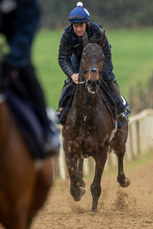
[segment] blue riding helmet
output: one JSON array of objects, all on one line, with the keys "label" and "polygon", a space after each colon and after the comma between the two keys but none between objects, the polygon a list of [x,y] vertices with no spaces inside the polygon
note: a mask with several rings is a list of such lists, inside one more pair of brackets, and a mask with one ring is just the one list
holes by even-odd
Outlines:
[{"label": "blue riding helmet", "polygon": [[69,22],[72,23],[77,23],[86,22],[90,19],[90,15],[88,11],[83,7],[83,3],[82,2],[78,2],[77,5],[77,7],[72,10],[69,15]]}]

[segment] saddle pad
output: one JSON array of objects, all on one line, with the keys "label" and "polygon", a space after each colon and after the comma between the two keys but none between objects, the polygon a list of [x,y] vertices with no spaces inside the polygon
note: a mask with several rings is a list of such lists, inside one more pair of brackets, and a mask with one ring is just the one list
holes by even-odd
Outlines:
[{"label": "saddle pad", "polygon": [[[123,100],[122,104],[121,102],[117,97],[109,94],[109,97],[108,95],[101,87],[99,91],[100,91],[100,92],[103,96],[105,101],[109,106],[113,114],[115,114],[114,112],[116,109],[113,104],[116,104],[117,106],[117,110],[119,110],[119,112],[123,112],[125,111],[127,116],[131,113],[131,109],[130,109],[129,105],[126,100],[123,96],[121,96],[122,98],[122,102]],[[114,101],[116,102],[113,102]]]}]

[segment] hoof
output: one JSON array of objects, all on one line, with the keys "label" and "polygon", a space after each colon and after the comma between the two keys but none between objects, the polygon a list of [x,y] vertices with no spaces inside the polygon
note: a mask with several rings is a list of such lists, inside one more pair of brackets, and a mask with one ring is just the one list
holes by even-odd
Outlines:
[{"label": "hoof", "polygon": [[86,192],[84,188],[82,187],[80,187],[80,193],[81,197],[86,194],[84,193]]},{"label": "hoof", "polygon": [[120,186],[123,187],[128,187],[130,184],[130,180],[127,176],[125,179],[125,183],[124,184],[120,183]]},{"label": "hoof", "polygon": [[84,181],[82,181],[81,186],[79,186],[85,188],[86,185]]},{"label": "hoof", "polygon": [[93,212],[97,212],[97,206],[96,208],[92,207],[91,211]]},{"label": "hoof", "polygon": [[98,200],[94,201],[96,200],[93,200],[92,209],[90,209],[94,212],[98,212],[97,211]]},{"label": "hoof", "polygon": [[82,196],[85,195],[85,189],[81,187],[79,187],[79,195],[73,196],[73,199],[76,201],[80,201]]}]

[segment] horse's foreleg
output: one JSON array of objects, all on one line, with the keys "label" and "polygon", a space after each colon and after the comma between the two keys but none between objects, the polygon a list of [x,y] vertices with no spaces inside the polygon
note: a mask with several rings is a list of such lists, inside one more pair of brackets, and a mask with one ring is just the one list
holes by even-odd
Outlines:
[{"label": "horse's foreleg", "polygon": [[123,162],[125,150],[120,153],[116,153],[118,158],[118,173],[117,180],[119,183],[121,187],[127,187],[130,183],[130,182],[129,178],[125,176],[123,168]]},{"label": "horse's foreleg", "polygon": [[80,183],[80,187],[84,187],[83,188],[85,187],[85,182],[83,180],[83,166],[84,158],[80,158],[78,161],[78,165],[77,170],[78,180],[80,180],[79,183]]},{"label": "horse's foreleg", "polygon": [[97,209],[98,201],[101,194],[101,179],[105,164],[107,157],[107,152],[106,150],[100,153],[103,155],[101,155],[97,158],[95,158],[96,163],[95,174],[93,182],[91,185],[91,191],[93,200],[92,205],[92,211],[96,211]]},{"label": "horse's foreleg", "polygon": [[66,157],[66,161],[69,174],[70,178],[70,192],[73,197],[75,201],[79,201],[81,198],[85,193],[85,191],[83,187],[81,186],[80,182],[80,178],[78,178],[78,176],[77,171],[78,173],[77,166],[77,162],[78,158],[74,157],[73,155],[67,154]]}]

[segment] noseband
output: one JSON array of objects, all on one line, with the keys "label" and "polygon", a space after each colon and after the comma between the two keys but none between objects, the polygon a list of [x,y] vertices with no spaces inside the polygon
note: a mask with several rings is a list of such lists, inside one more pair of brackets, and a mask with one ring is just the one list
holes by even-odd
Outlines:
[{"label": "noseband", "polygon": [[[102,71],[101,71],[97,68],[93,67],[87,70],[83,71],[83,75],[88,72],[96,72],[100,74],[101,76]],[[86,79],[83,77],[84,80],[77,83],[80,84],[87,84],[87,79]]]}]

